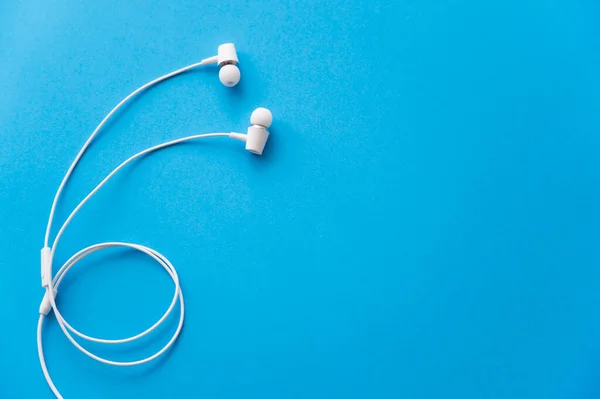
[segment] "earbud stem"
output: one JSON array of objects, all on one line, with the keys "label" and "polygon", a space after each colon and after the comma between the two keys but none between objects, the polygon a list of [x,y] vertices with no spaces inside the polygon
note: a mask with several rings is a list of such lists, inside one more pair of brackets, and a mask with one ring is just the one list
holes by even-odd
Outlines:
[{"label": "earbud stem", "polygon": [[247,134],[243,134],[239,133],[231,132],[229,135],[230,138],[240,141],[245,142],[247,141]]},{"label": "earbud stem", "polygon": [[202,60],[201,62],[203,65],[216,64],[218,61],[218,56],[213,56]]}]

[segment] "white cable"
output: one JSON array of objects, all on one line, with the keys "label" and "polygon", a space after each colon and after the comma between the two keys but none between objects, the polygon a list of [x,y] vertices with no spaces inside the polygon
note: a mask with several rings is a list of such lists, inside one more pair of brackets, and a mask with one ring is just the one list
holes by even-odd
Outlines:
[{"label": "white cable", "polygon": [[[92,245],[79,251],[63,264],[52,279],[52,263],[58,243],[68,225],[81,208],[118,172],[133,161],[149,153],[174,145],[196,139],[212,137],[230,137],[230,133],[214,133],[195,135],[174,140],[148,148],[132,156],[123,162],[108,175],[78,204],[65,221],[58,232],[50,249],[48,246],[55,210],[61,194],[68,180],[79,161],[95,137],[108,120],[116,113],[119,108],[142,91],[164,80],[199,66],[213,63],[215,56],[160,77],[140,87],[119,102],[99,124],[85,143],[66,173],[57,191],[53,201],[47,226],[42,254],[47,256],[44,267],[48,277],[42,280],[46,293],[40,307],[40,316],[37,329],[37,342],[39,359],[44,376],[51,390],[58,399],[63,398],[50,377],[45,361],[43,350],[43,323],[45,317],[52,308],[61,329],[69,341],[80,351],[93,359],[103,363],[115,366],[133,366],[142,364],[152,361],[167,351],[177,339],[183,326],[184,318],[184,303],[178,276],[175,269],[168,259],[155,250],[138,244],[119,242],[109,242]],[[173,280],[175,287],[173,299],[164,314],[150,327],[144,331],[134,336],[121,339],[104,339],[92,337],[82,333],[71,326],[64,318],[56,306],[55,297],[58,288],[69,270],[83,258],[97,251],[116,247],[122,247],[134,249],[146,254],[152,258],[164,268]],[[106,359],[92,353],[79,344],[75,339],[72,334],[87,341],[105,344],[122,344],[138,340],[158,328],[168,317],[178,302],[180,303],[180,314],[179,323],[176,330],[171,338],[164,347],[152,355],[139,360],[126,362],[119,362]]]},{"label": "white cable", "polygon": [[203,60],[199,63],[195,63],[157,78],[143,85],[131,93],[115,106],[105,117],[92,133],[79,152],[66,173],[58,188],[53,201],[47,226],[45,236],[45,240],[44,247],[48,246],[51,228],[57,204],[65,185],[80,159],[100,130],[105,124],[117,111],[122,106],[138,94],[148,88],[158,83],[187,71],[203,65],[207,65],[215,62],[215,57],[211,57]]}]

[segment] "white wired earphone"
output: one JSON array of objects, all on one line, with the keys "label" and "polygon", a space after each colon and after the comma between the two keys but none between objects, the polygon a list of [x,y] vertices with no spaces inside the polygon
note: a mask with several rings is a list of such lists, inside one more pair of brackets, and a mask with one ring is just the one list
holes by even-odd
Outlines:
[{"label": "white wired earphone", "polygon": [[[178,276],[175,269],[168,259],[155,250],[138,244],[119,242],[108,242],[92,245],[77,252],[53,275],[53,260],[57,245],[66,228],[80,209],[116,174],[131,162],[146,154],[177,144],[198,139],[212,137],[228,137],[245,142],[247,150],[255,154],[261,155],[269,135],[268,129],[272,122],[271,112],[264,108],[258,108],[251,115],[251,124],[246,133],[213,133],[194,135],[166,142],[146,149],[126,159],[101,181],[74,209],[67,218],[57,233],[52,246],[49,246],[50,236],[56,206],[65,185],[82,156],[100,130],[119,108],[142,91],[162,81],[202,65],[219,64],[219,77],[224,86],[233,87],[240,81],[240,72],[238,68],[238,58],[234,44],[228,43],[219,46],[217,55],[169,73],[151,81],[140,87],[127,96],[110,111],[96,128],[80,150],[64,177],[54,197],[46,230],[44,246],[41,251],[41,273],[42,283],[45,293],[39,309],[40,314],[37,331],[38,354],[42,370],[49,387],[57,398],[63,398],[51,379],[44,359],[42,335],[44,318],[52,310],[61,329],[69,341],[84,354],[100,362],[115,366],[135,366],[149,362],[159,357],[169,349],[179,336],[184,322],[184,303]],[[146,330],[132,337],[120,339],[100,339],[83,334],[68,324],[57,308],[55,300],[58,288],[68,271],[83,258],[97,251],[115,247],[129,248],[143,252],[159,263],[167,272],[173,280],[175,287],[173,298],[167,310],[159,320]],[[164,347],[151,356],[136,361],[122,362],[109,360],[96,355],[87,350],[73,338],[72,333],[87,341],[105,344],[123,344],[137,340],[152,332],[164,322],[171,313],[179,300],[180,306],[179,324],[172,337]]]}]

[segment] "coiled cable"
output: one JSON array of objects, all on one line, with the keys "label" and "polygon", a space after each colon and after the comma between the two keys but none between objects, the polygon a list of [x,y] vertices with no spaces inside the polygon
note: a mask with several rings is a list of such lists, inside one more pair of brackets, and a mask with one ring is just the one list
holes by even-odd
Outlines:
[{"label": "coiled cable", "polygon": [[[214,59],[206,59],[198,63],[195,63],[152,80],[134,91],[117,104],[106,116],[96,128],[80,150],[64,177],[54,197],[48,221],[42,253],[42,285],[46,291],[39,310],[40,314],[37,330],[38,355],[44,376],[51,390],[57,398],[62,399],[63,397],[52,381],[46,365],[43,349],[43,323],[46,315],[52,310],[61,329],[69,341],[80,351],[94,360],[114,366],[136,366],[152,361],[166,352],[178,338],[184,323],[184,302],[177,272],[167,258],[155,250],[139,244],[120,242],[107,242],[92,245],[79,251],[63,264],[56,274],[52,277],[52,265],[58,243],[68,225],[81,208],[119,171],[135,160],[149,153],[177,144],[197,139],[213,137],[231,137],[229,133],[213,133],[194,135],[166,142],[141,151],[125,160],[101,181],[75,208],[66,219],[56,235],[51,248],[49,245],[52,226],[56,207],[65,186],[77,164],[95,137],[105,124],[122,106],[141,92],[160,82],[197,67],[212,63]],[[120,339],[102,339],[83,334],[71,326],[64,318],[57,307],[55,299],[60,285],[66,275],[80,260],[93,253],[101,250],[115,247],[128,248],[142,252],[152,258],[164,268],[172,279],[175,287],[173,298],[167,310],[154,324],[144,331],[131,337]],[[156,330],[169,316],[179,301],[180,307],[179,323],[176,330],[166,345],[152,355],[136,361],[120,362],[103,358],[87,350],[74,338],[73,334],[86,341],[111,345],[129,343],[140,339]]]}]

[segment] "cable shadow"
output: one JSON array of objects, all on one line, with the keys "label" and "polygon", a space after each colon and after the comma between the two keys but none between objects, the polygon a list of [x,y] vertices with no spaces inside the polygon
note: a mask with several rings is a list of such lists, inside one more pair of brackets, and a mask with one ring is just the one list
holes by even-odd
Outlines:
[{"label": "cable shadow", "polygon": [[[99,371],[106,376],[113,378],[118,378],[126,380],[145,378],[153,373],[161,366],[170,359],[178,348],[181,341],[186,333],[185,325],[184,325],[177,339],[167,351],[157,358],[147,363],[135,366],[125,367],[116,367],[99,364],[92,359],[86,359],[91,362],[87,362],[89,369],[89,371],[95,373]],[[119,353],[126,353],[128,352],[121,351]]]}]

